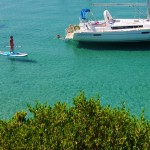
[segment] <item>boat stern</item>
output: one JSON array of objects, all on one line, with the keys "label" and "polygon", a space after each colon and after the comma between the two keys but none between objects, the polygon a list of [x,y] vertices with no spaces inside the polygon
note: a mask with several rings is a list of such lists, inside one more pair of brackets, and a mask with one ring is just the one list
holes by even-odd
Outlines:
[{"label": "boat stern", "polygon": [[66,40],[72,40],[73,38],[74,33],[67,33],[65,37]]},{"label": "boat stern", "polygon": [[68,28],[66,30],[66,35],[65,39],[68,40],[72,40],[74,36],[74,33],[79,30],[80,30],[80,27],[78,25],[74,25],[74,26],[70,24]]}]

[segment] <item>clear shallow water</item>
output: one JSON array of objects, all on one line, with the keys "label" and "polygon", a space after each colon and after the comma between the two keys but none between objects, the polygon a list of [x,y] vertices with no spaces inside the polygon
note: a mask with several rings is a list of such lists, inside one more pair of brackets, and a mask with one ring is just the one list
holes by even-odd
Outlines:
[{"label": "clear shallow water", "polygon": [[[14,35],[15,45],[22,46],[14,49],[17,51],[25,52],[29,54],[27,58],[17,58],[13,59],[8,57],[0,56],[0,119],[6,119],[11,117],[15,112],[26,108],[27,104],[34,105],[36,100],[42,103],[45,102],[52,105],[57,101],[72,103],[72,98],[79,93],[80,89],[86,92],[87,97],[100,95],[102,104],[106,105],[110,104],[112,107],[116,107],[120,106],[122,101],[126,101],[126,106],[130,109],[132,114],[139,115],[144,108],[146,118],[150,119],[150,83],[150,44],[146,43],[130,44],[132,43],[122,44],[106,44],[65,42],[54,38],[56,34],[65,34],[65,29],[70,23],[73,24],[78,23],[78,19],[81,9],[89,7],[89,3],[86,1],[81,2],[78,0],[72,2],[68,0],[63,1],[59,0],[51,1],[46,0],[43,2],[39,0],[35,2],[31,0],[21,1],[14,0],[13,3],[9,0],[1,0],[0,4],[1,8],[0,13],[0,50],[10,50],[6,47],[9,43],[9,35]],[[112,9],[111,12],[117,17],[129,17],[131,13],[131,8],[126,8],[122,13],[118,13],[118,10]],[[97,17],[102,16],[100,12],[104,10],[98,11],[98,8],[96,8]]]}]

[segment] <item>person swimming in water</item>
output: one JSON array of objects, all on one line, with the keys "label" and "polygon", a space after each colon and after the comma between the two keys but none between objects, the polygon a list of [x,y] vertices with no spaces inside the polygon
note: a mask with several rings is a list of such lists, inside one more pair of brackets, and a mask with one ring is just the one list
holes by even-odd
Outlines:
[{"label": "person swimming in water", "polygon": [[63,40],[65,39],[62,35],[58,34],[55,36],[55,38]]}]

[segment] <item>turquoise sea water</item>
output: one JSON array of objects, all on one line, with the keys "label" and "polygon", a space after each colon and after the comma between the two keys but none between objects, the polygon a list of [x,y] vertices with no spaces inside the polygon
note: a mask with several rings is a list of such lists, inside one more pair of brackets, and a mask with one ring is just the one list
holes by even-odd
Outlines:
[{"label": "turquoise sea water", "polygon": [[[0,51],[2,50],[9,51],[9,36],[13,34],[14,38],[15,46],[22,46],[20,47],[15,47],[15,51],[25,52],[29,54],[27,58],[12,58],[0,56],[0,119],[9,119],[17,111],[22,110],[26,110],[27,104],[34,105],[36,100],[42,103],[46,102],[52,105],[57,101],[66,102],[70,105],[72,102],[72,98],[78,94],[82,89],[88,97],[100,95],[102,104],[107,105],[109,104],[113,107],[121,106],[122,101],[125,101],[127,108],[129,108],[134,115],[138,116],[144,108],[146,118],[150,119],[150,43],[140,43],[134,44],[130,43],[122,44],[105,44],[66,42],[54,38],[56,34],[60,34],[65,35],[65,30],[69,24],[76,24],[79,20],[80,10],[83,8],[91,8],[95,14],[97,18],[101,18],[103,9],[90,7],[88,0],[78,0],[74,1],[66,0],[57,0],[53,1],[47,0],[35,0],[37,1],[29,0],[24,1],[12,0],[1,0],[0,5]],[[136,11],[133,8],[127,7],[121,10],[120,8],[110,8],[113,17],[134,17],[131,13]]]}]

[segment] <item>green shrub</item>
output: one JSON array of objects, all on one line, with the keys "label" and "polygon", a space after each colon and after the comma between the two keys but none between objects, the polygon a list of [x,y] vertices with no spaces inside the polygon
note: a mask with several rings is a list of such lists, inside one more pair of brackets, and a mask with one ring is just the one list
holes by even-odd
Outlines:
[{"label": "green shrub", "polygon": [[123,103],[121,108],[111,108],[110,106],[104,107],[101,104],[99,98],[96,99],[92,97],[88,101],[83,92],[81,92],[78,96],[73,99],[73,106],[69,106],[65,103],[56,103],[53,107],[49,106],[45,103],[42,105],[37,102],[35,107],[28,106],[29,111],[32,113],[33,117],[27,119],[24,117],[28,114],[25,112],[18,112],[8,121],[0,120],[0,149],[6,150],[8,149],[12,150],[23,149],[35,149],[48,150],[46,149],[55,150],[106,150],[110,149],[119,150],[146,150],[150,149],[150,123],[144,117],[144,113],[142,113],[140,119],[136,118],[135,116],[131,116],[129,111],[126,111],[125,105]]}]

